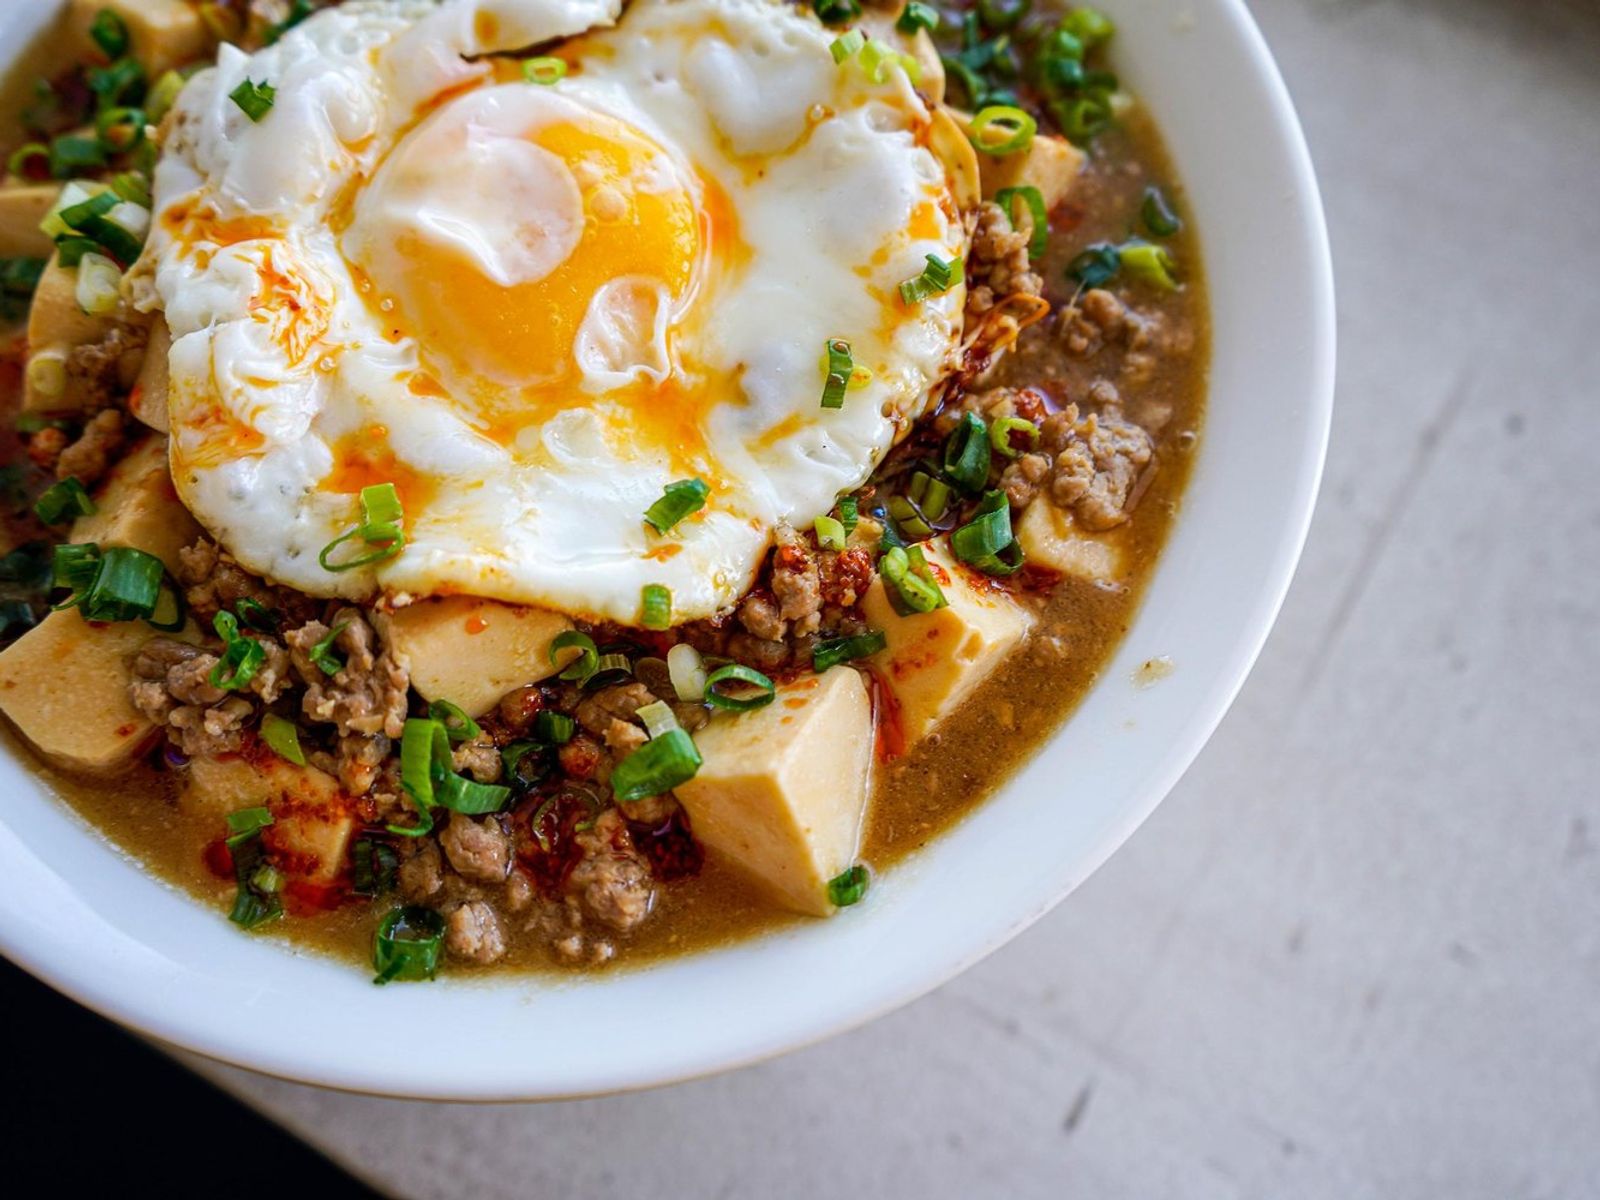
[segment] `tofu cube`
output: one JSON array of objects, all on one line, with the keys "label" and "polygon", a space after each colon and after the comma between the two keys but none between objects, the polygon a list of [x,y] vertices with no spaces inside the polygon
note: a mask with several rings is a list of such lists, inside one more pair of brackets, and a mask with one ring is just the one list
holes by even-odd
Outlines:
[{"label": "tofu cube", "polygon": [[908,750],[965,700],[1021,640],[1033,622],[1032,614],[999,587],[992,585],[955,560],[943,538],[923,543],[924,554],[940,584],[948,606],[923,614],[899,615],[891,605],[881,576],[873,582],[863,601],[864,613],[872,627],[884,631],[887,647],[872,660],[881,671],[898,707],[900,725]]},{"label": "tofu cube", "polygon": [[780,687],[772,704],[740,714],[719,714],[694,737],[704,761],[697,775],[674,792],[688,813],[696,838],[710,851],[748,874],[782,906],[810,915],[827,916],[834,910],[827,896],[827,882],[848,868],[855,860],[868,793],[875,738],[870,696],[862,675],[843,665]]},{"label": "tofu cube", "polygon": [[76,519],[71,532],[71,541],[135,547],[161,558],[170,572],[176,570],[179,549],[194,543],[200,537],[201,529],[179,498],[168,469],[167,438],[151,433],[120,460],[92,495],[98,511]]},{"label": "tofu cube", "polygon": [[187,769],[180,802],[192,814],[214,818],[220,826],[228,813],[262,805],[271,811],[275,821],[262,832],[263,841],[280,867],[291,877],[318,884],[332,883],[345,866],[349,843],[358,825],[355,801],[343,792],[336,778],[314,767],[294,765],[258,745],[250,753],[192,760]]},{"label": "tofu cube", "polygon": [[94,46],[89,32],[96,15],[103,9],[109,9],[122,19],[129,32],[132,53],[152,80],[164,71],[207,56],[212,48],[213,40],[197,6],[182,0],[72,0],[70,21],[83,54],[88,54]]},{"label": "tofu cube", "polygon": [[1046,211],[1052,210],[1066,197],[1083,168],[1085,158],[1082,152],[1064,138],[1041,134],[1034,138],[1027,152],[1000,156],[978,153],[984,198],[991,199],[1001,190],[1008,187],[1033,186],[1040,191]]},{"label": "tofu cube", "polygon": [[[23,409],[27,411],[69,412],[83,409],[92,396],[84,381],[66,368],[67,359],[74,348],[103,341],[116,323],[127,318],[126,306],[121,304],[109,314],[98,316],[87,315],[76,301],[77,270],[61,267],[58,257],[52,257],[41,276],[30,307],[27,334],[30,363],[25,379]],[[124,381],[131,383],[139,369],[143,347],[129,352],[119,365]],[[34,370],[34,359],[53,359],[60,368],[48,374]]]},{"label": "tofu cube", "polygon": [[170,376],[169,358],[172,342],[169,328],[164,318],[158,314],[152,321],[141,368],[128,399],[128,406],[132,415],[149,428],[165,433],[169,431],[168,396]]},{"label": "tofu cube", "polygon": [[129,700],[130,660],[154,633],[143,621],[103,624],[86,622],[75,609],[55,612],[0,653],[0,707],[28,742],[51,764],[67,771],[109,775],[126,767],[156,740],[157,728],[134,708]]},{"label": "tofu cube", "polygon": [[545,679],[578,654],[563,652],[558,667],[550,662],[551,641],[573,626],[565,616],[544,609],[507,604],[473,597],[458,596],[430,599],[396,610],[387,619],[385,633],[388,645],[409,667],[412,686],[427,700],[449,700],[474,717],[484,714],[511,690]]},{"label": "tofu cube", "polygon": [[1106,537],[1088,534],[1078,528],[1072,514],[1041,497],[1027,508],[1016,529],[1016,535],[1028,563],[1048,568],[1061,574],[1099,583],[1116,583],[1125,576],[1122,546]]},{"label": "tofu cube", "polygon": [[50,258],[54,251],[54,242],[38,227],[55,202],[61,189],[59,184],[11,182],[0,188],[0,257]]}]

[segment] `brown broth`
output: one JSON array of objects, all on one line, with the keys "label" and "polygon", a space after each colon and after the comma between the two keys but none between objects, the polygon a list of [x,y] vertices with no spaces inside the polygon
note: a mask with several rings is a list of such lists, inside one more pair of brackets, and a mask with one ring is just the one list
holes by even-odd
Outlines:
[{"label": "brown broth", "polygon": [[[1170,324],[1193,332],[1189,351],[1161,361],[1153,379],[1125,395],[1127,414],[1151,428],[1160,465],[1132,520],[1106,536],[1121,549],[1131,567],[1127,585],[1113,590],[1069,578],[1047,596],[1027,597],[1040,618],[1031,635],[957,713],[903,759],[878,765],[861,856],[876,870],[885,870],[951,829],[1028,760],[1066,720],[1095,682],[1129,626],[1179,508],[1204,412],[1209,343],[1206,296],[1197,236],[1187,227],[1167,243],[1181,266],[1183,287],[1161,298],[1140,295],[1141,312],[1157,311]],[[77,780],[38,763],[39,774],[92,826],[150,870],[220,910],[232,900],[233,882],[208,869],[204,852],[217,833],[183,813],[173,777],[146,764],[116,781]],[[1099,240],[1121,241],[1132,231],[1145,186],[1162,185],[1180,213],[1186,209],[1154,121],[1139,107],[1104,136],[1069,201],[1057,210],[1051,246],[1040,268],[1055,304],[1072,295],[1063,268],[1079,250]],[[655,916],[630,935],[617,936],[617,964],[631,965],[728,942],[805,920],[774,909],[731,869],[709,859],[697,877],[659,887]],[[283,938],[365,964],[378,914],[366,903],[277,922],[252,936]],[[998,383],[1041,385],[1058,404],[1074,399],[1114,359],[1109,349],[1087,364],[1047,354],[1041,327],[1004,366]],[[509,956],[488,970],[576,970],[558,960],[541,938],[511,938]],[[0,91],[0,113],[13,128],[20,89],[14,79]],[[14,382],[0,389],[0,408],[14,415],[18,398]],[[18,757],[32,757],[8,728],[2,735]],[[56,65],[33,56],[25,80]],[[452,975],[486,970],[452,963]],[[1049,358],[1048,379],[1036,368]]]}]

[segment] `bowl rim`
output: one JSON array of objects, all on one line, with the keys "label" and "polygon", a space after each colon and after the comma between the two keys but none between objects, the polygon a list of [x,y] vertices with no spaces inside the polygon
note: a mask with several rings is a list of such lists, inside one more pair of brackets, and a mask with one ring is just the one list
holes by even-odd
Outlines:
[{"label": "bowl rim", "polygon": [[[491,1101],[568,1098],[637,1089],[718,1073],[824,1040],[882,1015],[930,991],[997,949],[1059,903],[1139,827],[1187,770],[1231,705],[1265,642],[1287,593],[1307,535],[1323,470],[1332,411],[1336,329],[1332,267],[1323,208],[1312,163],[1291,98],[1263,36],[1242,0],[1198,0],[1209,7],[1208,19],[1224,21],[1248,65],[1253,96],[1266,104],[1274,153],[1292,182],[1290,226],[1307,267],[1302,296],[1308,345],[1302,376],[1304,418],[1291,494],[1279,498],[1271,562],[1225,660],[1187,714],[1180,739],[1168,745],[1123,809],[1071,863],[1049,879],[1031,881],[982,923],[982,930],[945,955],[924,955],[902,974],[860,988],[847,997],[735,1038],[708,1038],[695,1052],[663,1053],[636,1063],[542,1077],[525,1062],[468,1079],[438,1060],[422,1066],[372,1058],[370,1045],[345,1050],[324,1041],[316,1051],[280,1036],[273,1042],[252,1038],[246,1022],[232,1022],[199,1012],[174,992],[151,987],[123,989],[115,968],[124,967],[130,979],[152,979],[166,962],[158,949],[146,963],[120,929],[100,940],[95,929],[71,939],[22,896],[29,885],[66,895],[66,886],[38,859],[0,810],[0,860],[16,878],[0,884],[0,953],[75,1000],[162,1043],[274,1076],[356,1092],[441,1099]],[[787,954],[781,937],[757,938],[763,958]],[[440,990],[453,996],[494,989],[493,984],[466,983]],[[163,883],[168,903],[196,906],[187,895]],[[1073,725],[1070,718],[1034,755],[1040,757]],[[618,974],[664,978],[656,965]],[[551,992],[585,987],[540,979]],[[925,851],[893,869],[913,873]],[[962,838],[960,826],[935,840],[935,844]],[[63,821],[89,831],[75,814],[62,814]],[[396,1004],[397,1022],[415,1004]],[[0,20],[12,16],[0,0]],[[7,771],[17,766],[0,755]]]}]

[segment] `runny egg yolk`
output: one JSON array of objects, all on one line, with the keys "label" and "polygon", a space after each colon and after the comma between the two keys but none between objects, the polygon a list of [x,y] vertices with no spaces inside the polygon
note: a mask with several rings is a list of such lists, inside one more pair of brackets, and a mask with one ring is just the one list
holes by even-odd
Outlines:
[{"label": "runny egg yolk", "polygon": [[[469,120],[401,146],[374,184],[385,192],[376,224],[357,211],[357,225],[369,221],[353,256],[373,283],[373,295],[391,329],[416,339],[425,368],[437,372],[454,399],[471,401],[492,424],[518,415],[536,419],[542,385],[569,383],[575,374],[574,343],[599,292],[613,281],[633,276],[661,286],[673,307],[681,306],[695,287],[706,239],[696,198],[674,162],[638,129],[609,114],[587,110],[491,137]],[[449,148],[459,154],[459,169],[447,159]],[[444,133],[460,133],[449,147]]]}]

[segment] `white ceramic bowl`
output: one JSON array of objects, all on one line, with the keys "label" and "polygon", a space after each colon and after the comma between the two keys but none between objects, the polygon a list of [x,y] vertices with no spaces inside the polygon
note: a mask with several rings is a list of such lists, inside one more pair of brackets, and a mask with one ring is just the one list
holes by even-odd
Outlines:
[{"label": "white ceramic bowl", "polygon": [[[1069,723],[1005,789],[938,842],[880,880],[866,903],[836,919],[659,966],[560,983],[524,978],[374,988],[364,971],[240,934],[222,915],[151,879],[44,792],[24,764],[0,759],[0,952],[79,1001],[154,1038],[264,1072],[337,1087],[409,1096],[490,1100],[571,1096],[658,1084],[750,1063],[855,1026],[927,992],[1002,944],[1066,896],[1145,820],[1201,748],[1241,685],[1275,617],[1300,552],[1318,486],[1331,407],[1335,328],[1329,253],[1316,182],[1290,100],[1264,42],[1240,0],[1096,0],[1118,22],[1117,68],[1163,125],[1206,250],[1215,328],[1210,413],[1185,507],[1138,618],[1109,670]],[[40,0],[0,0],[0,48],[11,54],[53,6]],[[1148,691],[1131,685],[1134,666],[1157,653],[1173,656],[1176,672]]]}]

